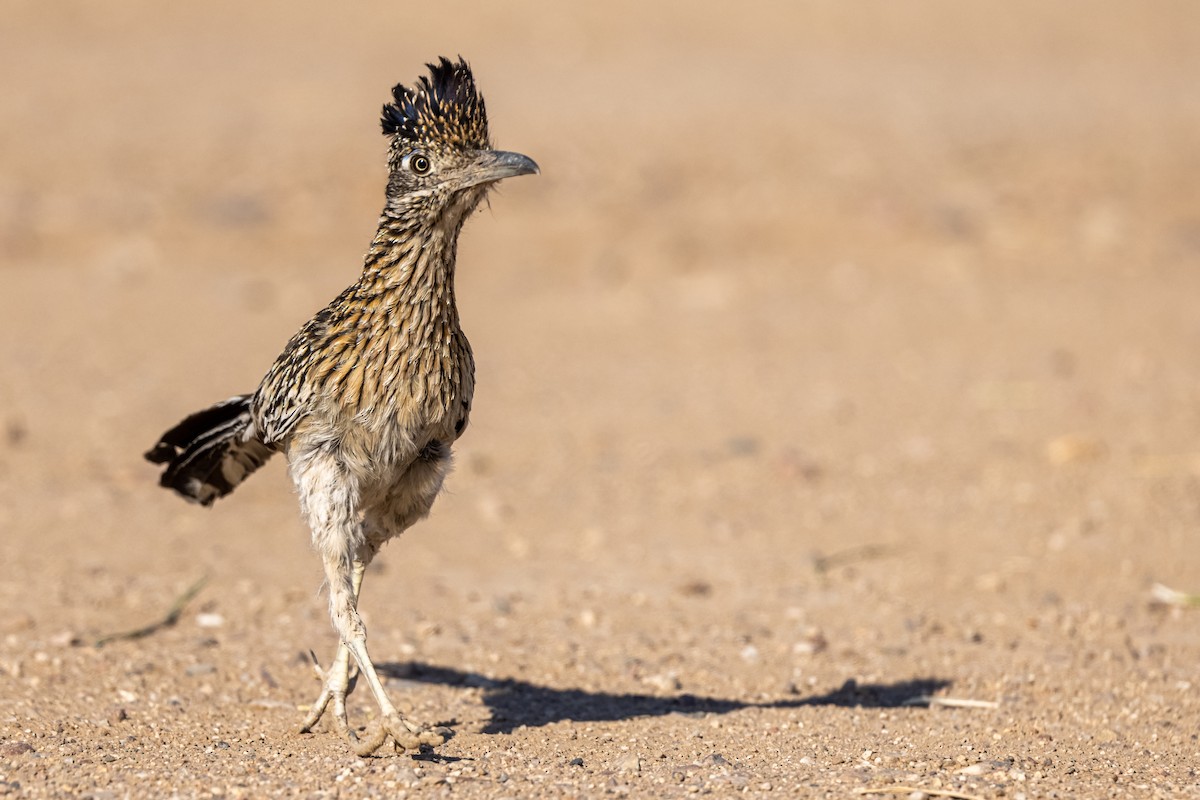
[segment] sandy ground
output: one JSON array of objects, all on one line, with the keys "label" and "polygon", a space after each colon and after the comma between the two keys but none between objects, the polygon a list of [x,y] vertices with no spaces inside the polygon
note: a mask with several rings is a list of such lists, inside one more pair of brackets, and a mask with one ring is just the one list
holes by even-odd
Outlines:
[{"label": "sandy ground", "polygon": [[[617,2],[569,11],[549,4],[354,4],[326,13],[283,3],[8,3],[0,40],[0,795],[19,797],[681,797],[694,794],[852,798],[867,789],[987,798],[1200,797],[1200,610],[1154,601],[1154,584],[1200,592],[1200,7],[1193,3],[938,3],[688,4]],[[457,293],[480,368],[475,413],[452,479],[432,518],[389,547],[368,576],[363,601],[373,651],[401,708],[457,732],[436,756],[359,759],[329,730],[301,736],[297,723],[318,690],[305,654],[333,654],[318,571],[281,462],[208,511],[164,493],[140,453],[184,413],[254,386],[293,329],[354,278],[382,201],[384,143],[375,119],[392,83],[414,79],[427,59],[461,52],[473,61],[500,145],[535,156],[544,174],[509,183],[464,231]],[[96,648],[97,638],[156,621],[201,577],[208,580],[173,628]],[[369,727],[372,708],[362,689],[352,697],[352,722]]]}]

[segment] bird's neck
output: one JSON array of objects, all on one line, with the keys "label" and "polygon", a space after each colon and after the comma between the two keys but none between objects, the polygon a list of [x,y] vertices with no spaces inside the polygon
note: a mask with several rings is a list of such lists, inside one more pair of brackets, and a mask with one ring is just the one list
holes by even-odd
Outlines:
[{"label": "bird's neck", "polygon": [[364,268],[358,284],[360,294],[376,297],[405,316],[415,313],[418,317],[438,319],[456,324],[458,319],[454,290],[454,278],[458,234],[463,222],[450,220],[449,224],[396,218],[385,213],[364,260]]},{"label": "bird's neck", "polygon": [[366,256],[362,274],[352,290],[361,333],[354,339],[363,347],[360,362],[381,379],[382,392],[375,405],[389,414],[408,414],[412,424],[438,424],[461,410],[464,402],[469,402],[473,363],[466,339],[461,330],[454,292],[454,275],[457,239],[463,220],[440,217],[441,222],[415,224],[385,213]]}]

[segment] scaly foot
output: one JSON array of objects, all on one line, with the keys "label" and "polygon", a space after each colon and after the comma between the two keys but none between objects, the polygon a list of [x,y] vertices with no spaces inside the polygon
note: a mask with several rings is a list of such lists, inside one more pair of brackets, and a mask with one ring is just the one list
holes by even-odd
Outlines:
[{"label": "scaly foot", "polygon": [[398,753],[407,750],[418,751],[423,744],[432,747],[439,746],[453,736],[453,731],[443,726],[431,727],[412,723],[397,712],[392,712],[381,718],[378,728],[368,738],[355,741],[355,749],[360,758],[372,755],[390,739]]},{"label": "scaly foot", "polygon": [[331,705],[336,728],[346,738],[359,756],[366,757],[376,753],[390,738],[397,752],[416,751],[423,745],[436,748],[453,736],[453,731],[445,727],[430,727],[410,722],[397,711],[385,712],[377,729],[363,741],[348,724],[346,702],[350,681],[349,649],[341,645],[329,670],[322,671],[315,656],[311,652],[314,670],[323,684],[322,690],[301,727],[301,733],[310,733]]},{"label": "scaly foot", "polygon": [[329,671],[322,671],[314,654],[310,651],[314,669],[318,677],[323,683],[322,691],[312,706],[300,729],[300,733],[310,733],[321,718],[332,701],[335,726],[341,734],[352,740],[357,740],[356,736],[347,723],[346,698],[349,688],[349,651],[341,644]]}]

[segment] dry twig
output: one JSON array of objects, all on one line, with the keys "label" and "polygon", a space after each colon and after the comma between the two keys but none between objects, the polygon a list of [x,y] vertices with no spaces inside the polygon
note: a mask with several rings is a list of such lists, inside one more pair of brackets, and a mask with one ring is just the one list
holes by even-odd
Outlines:
[{"label": "dry twig", "polygon": [[999,706],[999,702],[961,698],[939,697],[928,695],[919,695],[903,701],[904,706],[915,705],[935,706],[962,708],[972,708],[993,709]]},{"label": "dry twig", "polygon": [[197,581],[177,598],[165,616],[159,620],[143,627],[128,631],[111,634],[102,637],[95,642],[95,646],[99,648],[113,641],[122,640],[135,640],[149,636],[164,628],[170,627],[176,624],[187,605],[201,590],[207,582],[208,577],[204,576]]},{"label": "dry twig", "polygon": [[1151,589],[1151,595],[1155,601],[1164,605],[1180,607],[1200,607],[1200,594],[1191,594],[1170,588],[1160,583],[1155,583]]},{"label": "dry twig", "polygon": [[825,574],[835,567],[858,562],[872,560],[892,554],[892,548],[883,544],[872,543],[850,547],[835,552],[828,555],[814,554],[812,560],[815,571],[820,574]]},{"label": "dry twig", "polygon": [[980,797],[952,790],[942,790],[900,785],[893,785],[884,787],[870,788],[856,788],[853,793],[860,795],[873,794],[906,794],[919,793],[931,796],[951,798],[958,800],[984,800]]}]

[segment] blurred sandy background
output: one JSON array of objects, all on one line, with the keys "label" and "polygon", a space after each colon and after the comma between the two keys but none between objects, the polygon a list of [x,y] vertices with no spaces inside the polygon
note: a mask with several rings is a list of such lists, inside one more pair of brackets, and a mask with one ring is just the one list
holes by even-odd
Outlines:
[{"label": "blurred sandy background", "polygon": [[[777,3],[439,4],[39,3],[8,2],[0,47],[0,796],[682,796],[699,792],[845,797],[857,789],[898,785],[992,797],[1176,797],[1200,792],[1200,612],[1154,601],[1154,584],[1200,592],[1200,8],[1193,3]],[[140,453],[186,412],[251,388],[296,327],[355,277],[382,203],[385,146],[376,119],[393,83],[412,81],[435,56],[462,54],[474,64],[498,145],[534,156],[544,174],[508,183],[463,233],[457,294],[479,366],[476,409],[448,490],[431,519],[385,550],[362,598],[373,650],[402,709],[457,729],[439,759],[355,759],[331,732],[297,735],[301,707],[317,694],[305,652],[333,653],[318,569],[280,461],[209,511],[164,493]],[[156,620],[201,576],[209,581],[173,629],[96,649],[95,639]],[[996,708],[904,705],[922,695],[996,703]],[[358,692],[351,722],[369,724],[370,699]]]}]

